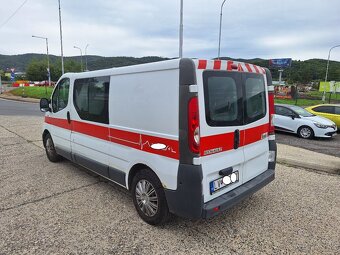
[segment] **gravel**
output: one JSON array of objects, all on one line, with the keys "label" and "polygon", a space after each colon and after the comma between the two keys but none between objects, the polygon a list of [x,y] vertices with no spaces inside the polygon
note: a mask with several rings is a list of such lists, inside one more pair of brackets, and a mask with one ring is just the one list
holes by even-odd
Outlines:
[{"label": "gravel", "polygon": [[[175,217],[167,225],[160,227],[149,226],[139,218],[133,206],[132,200],[128,192],[121,188],[103,181],[77,166],[67,161],[56,164],[48,162],[42,149],[35,144],[40,137],[40,130],[34,130],[41,119],[27,120],[26,128],[34,127],[29,139],[24,139],[26,131],[19,129],[10,133],[13,117],[0,116],[0,254],[77,254],[81,253],[92,254],[151,254],[270,254],[279,253],[320,254],[337,254],[340,249],[340,191],[339,187],[340,176],[314,172],[278,165],[275,181],[228,211],[210,220],[191,221]],[[26,121],[22,121],[14,126],[24,125]]]}]

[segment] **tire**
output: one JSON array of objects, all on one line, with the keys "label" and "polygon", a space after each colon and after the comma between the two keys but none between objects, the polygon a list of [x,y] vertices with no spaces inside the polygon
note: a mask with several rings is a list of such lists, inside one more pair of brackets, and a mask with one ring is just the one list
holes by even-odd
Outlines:
[{"label": "tire", "polygon": [[307,126],[303,126],[298,129],[298,136],[304,139],[310,139],[314,137],[314,134],[313,129]]},{"label": "tire", "polygon": [[63,158],[59,155],[58,155],[55,149],[53,141],[51,135],[48,133],[45,137],[44,141],[44,145],[47,157],[50,161],[55,163],[56,162],[60,161]]},{"label": "tire", "polygon": [[164,191],[161,183],[157,176],[150,170],[146,169],[141,169],[134,177],[132,183],[131,190],[134,204],[137,211],[140,217],[147,223],[151,225],[159,225],[163,224],[170,219],[170,213],[168,208],[166,199]]}]

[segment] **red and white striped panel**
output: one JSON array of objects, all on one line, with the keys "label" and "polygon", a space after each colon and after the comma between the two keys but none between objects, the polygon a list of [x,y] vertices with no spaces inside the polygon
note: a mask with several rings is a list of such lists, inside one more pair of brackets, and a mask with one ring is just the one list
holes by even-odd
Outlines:
[{"label": "red and white striped panel", "polygon": [[220,70],[235,71],[245,72],[256,73],[265,74],[265,69],[261,67],[251,64],[240,62],[229,60],[194,60],[197,68],[198,69]]}]

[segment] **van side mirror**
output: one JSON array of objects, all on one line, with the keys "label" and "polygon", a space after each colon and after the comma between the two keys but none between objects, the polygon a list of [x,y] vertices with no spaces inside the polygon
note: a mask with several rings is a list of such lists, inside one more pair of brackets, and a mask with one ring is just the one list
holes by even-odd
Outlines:
[{"label": "van side mirror", "polygon": [[290,117],[294,120],[296,117],[296,115],[294,114],[289,114],[289,118]]},{"label": "van side mirror", "polygon": [[40,109],[42,112],[46,112],[51,111],[51,109],[49,105],[50,101],[49,100],[45,98],[41,98],[40,101]]}]

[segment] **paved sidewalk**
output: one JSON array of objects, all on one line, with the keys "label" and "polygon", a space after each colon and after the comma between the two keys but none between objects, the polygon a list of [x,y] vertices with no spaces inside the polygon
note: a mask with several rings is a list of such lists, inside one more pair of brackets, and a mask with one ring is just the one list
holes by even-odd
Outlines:
[{"label": "paved sidewalk", "polygon": [[340,158],[338,157],[330,156],[326,154],[319,153],[304,149],[287,145],[281,144],[277,144],[278,148],[277,163],[288,164],[286,165],[297,167],[310,169],[318,171],[322,171],[334,174],[340,174]]}]

